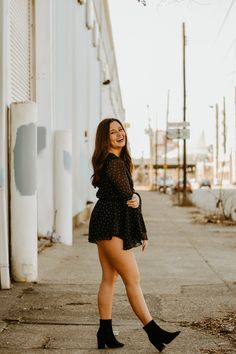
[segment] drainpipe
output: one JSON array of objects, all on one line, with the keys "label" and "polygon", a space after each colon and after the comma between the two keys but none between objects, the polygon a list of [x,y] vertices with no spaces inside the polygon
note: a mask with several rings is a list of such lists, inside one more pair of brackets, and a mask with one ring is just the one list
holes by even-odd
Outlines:
[{"label": "drainpipe", "polygon": [[37,281],[38,272],[37,267],[37,261],[38,257],[37,250],[37,187],[36,178],[37,174],[36,170],[37,156],[37,105],[33,102],[20,102],[11,104],[11,142],[10,147],[11,191],[11,257],[12,273],[14,280],[22,282],[30,282]]},{"label": "drainpipe", "polygon": [[54,169],[55,173],[54,178],[54,198],[56,215],[55,230],[61,242],[67,245],[72,245],[72,200],[72,134],[70,130],[61,130],[55,132],[54,141]]},{"label": "drainpipe", "polygon": [[2,0],[0,4],[0,73],[1,80],[0,81],[0,289],[9,289],[11,285],[10,283],[9,260],[9,252],[8,229],[7,202],[6,194],[7,166],[7,137],[6,118],[7,114],[6,109],[6,64],[5,66],[6,58],[6,17],[7,19],[6,1]]}]

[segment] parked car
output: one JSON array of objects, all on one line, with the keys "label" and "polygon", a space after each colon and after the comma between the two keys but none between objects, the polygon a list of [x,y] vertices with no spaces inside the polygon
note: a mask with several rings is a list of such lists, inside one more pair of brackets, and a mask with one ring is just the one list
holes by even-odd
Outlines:
[{"label": "parked car", "polygon": [[158,188],[160,192],[163,192],[165,187],[167,188],[165,189],[171,189],[173,185],[174,182],[172,177],[170,176],[166,176],[166,180],[164,180],[164,176],[163,176],[159,178],[158,183]]},{"label": "parked car", "polygon": [[[173,185],[173,189],[172,187],[173,192],[183,192],[183,179],[178,180],[180,181],[175,181],[177,182]],[[186,191],[190,193],[192,193],[192,188],[191,184],[189,180],[187,180],[186,183]]]},{"label": "parked car", "polygon": [[199,182],[199,188],[201,188],[206,187],[211,188],[211,181],[210,183],[209,179],[205,179],[207,178],[203,179]]}]

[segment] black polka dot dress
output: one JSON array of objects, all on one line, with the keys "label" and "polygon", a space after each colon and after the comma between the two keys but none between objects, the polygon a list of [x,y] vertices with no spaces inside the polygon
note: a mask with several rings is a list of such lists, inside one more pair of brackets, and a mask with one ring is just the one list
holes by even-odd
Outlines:
[{"label": "black polka dot dress", "polygon": [[[146,229],[141,210],[141,198],[139,194],[134,191],[132,178],[123,160],[112,153],[109,153],[105,161],[101,175],[100,187],[99,188],[96,195],[98,200],[92,212],[89,227],[89,242],[94,243],[100,240],[110,240],[113,236],[117,236],[123,240],[123,249],[126,250],[141,245],[142,241],[147,239]],[[127,203],[135,192],[140,197],[140,204],[138,208],[127,207]]]}]

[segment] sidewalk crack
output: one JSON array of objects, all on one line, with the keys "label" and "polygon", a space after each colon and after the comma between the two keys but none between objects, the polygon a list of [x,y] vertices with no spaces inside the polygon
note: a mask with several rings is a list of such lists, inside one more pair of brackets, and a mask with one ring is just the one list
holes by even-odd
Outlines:
[{"label": "sidewalk crack", "polygon": [[182,229],[181,231],[182,233],[191,245],[196,252],[208,267],[228,289],[235,297],[236,295],[236,294],[235,290],[231,287],[227,281],[223,279],[221,275],[214,269],[210,263],[199,250],[196,246],[191,238],[186,234],[185,230]]},{"label": "sidewalk crack", "polygon": [[44,349],[48,349],[48,345],[51,339],[50,337],[46,337],[45,340],[46,341],[42,344],[41,348]]},{"label": "sidewalk crack", "polygon": [[4,319],[2,328],[0,328],[0,333],[1,333],[7,329],[8,329],[9,323],[8,325],[7,320],[6,322]]}]

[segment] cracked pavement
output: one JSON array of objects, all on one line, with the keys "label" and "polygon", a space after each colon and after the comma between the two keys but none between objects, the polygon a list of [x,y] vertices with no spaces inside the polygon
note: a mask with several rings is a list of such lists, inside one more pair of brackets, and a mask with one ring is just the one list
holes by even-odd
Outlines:
[{"label": "cracked pavement", "polygon": [[[181,329],[181,335],[163,351],[164,353],[175,354],[223,354],[236,353],[236,329],[229,333],[213,332],[203,326],[193,326],[192,322],[203,323],[206,318],[218,320],[236,311],[236,226],[208,225],[196,224],[192,222],[192,213],[197,209],[193,207],[184,208],[173,206],[170,197],[156,192],[143,191],[143,212],[147,227],[149,239],[149,247],[143,254],[139,247],[135,251],[141,274],[141,283],[146,300],[154,319],[158,321],[164,328],[171,330]],[[97,255],[96,246],[87,242],[88,224],[86,223],[74,231],[74,243],[72,247],[59,244],[46,248],[39,256],[39,282],[35,284],[14,283],[12,289],[0,291],[0,353],[38,353],[75,354],[98,353],[96,346],[96,334],[98,323],[96,296],[101,274]],[[158,352],[150,343],[140,323],[133,313],[128,302],[123,284],[120,279],[116,285],[113,309],[113,318],[114,330],[118,332],[118,339],[125,343],[124,347],[115,350],[116,353],[150,354]],[[105,353],[111,353],[115,351],[107,349]]]}]

